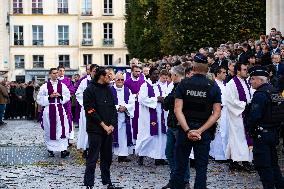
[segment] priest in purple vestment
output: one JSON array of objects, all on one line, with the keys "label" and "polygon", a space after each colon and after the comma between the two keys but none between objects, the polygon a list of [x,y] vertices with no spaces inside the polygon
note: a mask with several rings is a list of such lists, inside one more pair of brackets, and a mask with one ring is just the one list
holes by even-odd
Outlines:
[{"label": "priest in purple vestment", "polygon": [[[65,68],[62,66],[58,66],[57,71],[58,69],[58,80],[65,84],[67,87],[70,93],[70,96],[73,96],[75,93],[75,89],[71,80],[71,79],[65,76]],[[73,119],[72,117],[71,104],[71,100],[68,101],[68,102],[64,104],[64,108],[66,112],[68,119],[69,129],[68,127],[70,136],[69,139],[74,139],[74,132],[72,120]]]},{"label": "priest in purple vestment", "polygon": [[137,139],[138,127],[139,109],[138,96],[140,89],[141,85],[146,81],[144,79],[140,77],[141,69],[137,65],[133,65],[131,71],[132,69],[131,77],[125,81],[124,85],[130,89],[132,94],[133,94],[136,96],[135,105],[134,116],[132,119],[132,126],[133,134],[132,132],[134,144]]}]

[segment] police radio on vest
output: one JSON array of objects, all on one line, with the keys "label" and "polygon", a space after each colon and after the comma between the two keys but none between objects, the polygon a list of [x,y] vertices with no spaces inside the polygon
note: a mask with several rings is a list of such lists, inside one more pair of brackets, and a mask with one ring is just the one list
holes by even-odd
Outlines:
[{"label": "police radio on vest", "polygon": [[206,98],[207,96],[206,92],[202,91],[187,90],[186,96],[187,95],[198,97]]}]

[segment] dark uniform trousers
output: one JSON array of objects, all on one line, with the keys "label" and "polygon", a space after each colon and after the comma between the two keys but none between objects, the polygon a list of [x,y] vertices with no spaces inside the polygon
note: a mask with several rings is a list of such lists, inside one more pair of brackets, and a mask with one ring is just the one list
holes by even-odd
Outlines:
[{"label": "dark uniform trousers", "polygon": [[[196,189],[206,189],[207,171],[208,162],[209,156],[210,144],[212,137],[210,132],[206,131],[202,133],[202,137],[200,141],[190,141],[187,136],[185,132],[179,127],[176,144],[175,151],[175,157],[176,161],[175,168],[172,181],[173,189],[184,189],[185,187],[184,177],[185,173],[188,168],[188,164],[190,153],[193,147],[194,153],[196,175],[194,187]],[[196,129],[201,127],[201,123],[194,123],[190,122],[190,129]]]},{"label": "dark uniform trousers", "polygon": [[86,163],[86,167],[84,179],[84,185],[87,186],[93,186],[94,184],[94,177],[96,165],[97,161],[100,156],[100,166],[102,183],[105,185],[111,183],[110,174],[110,168],[112,161],[112,134],[109,135],[105,134],[92,133],[88,133],[89,146],[88,153],[88,157]]},{"label": "dark uniform trousers", "polygon": [[260,136],[262,137],[258,138],[254,138],[253,150],[254,162],[256,169],[257,170],[263,185],[263,189],[284,189],[284,183],[282,179],[282,175],[278,164],[278,157],[276,147],[279,141],[278,135],[278,131],[275,127],[270,129],[265,129],[265,132],[261,132]]}]

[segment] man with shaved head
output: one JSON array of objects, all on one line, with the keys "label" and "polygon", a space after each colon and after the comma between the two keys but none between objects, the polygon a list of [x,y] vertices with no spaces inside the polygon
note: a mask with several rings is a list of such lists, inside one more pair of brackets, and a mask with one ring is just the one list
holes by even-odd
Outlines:
[{"label": "man with shaved head", "polygon": [[131,160],[126,157],[129,155],[130,148],[133,146],[132,136],[131,119],[132,118],[134,117],[135,101],[135,95],[133,95],[128,87],[124,86],[124,77],[121,73],[117,73],[115,77],[115,82],[111,89],[113,95],[118,116],[118,126],[114,131],[114,136],[113,140],[114,148],[114,154],[119,156],[118,157],[118,162],[128,162]]}]

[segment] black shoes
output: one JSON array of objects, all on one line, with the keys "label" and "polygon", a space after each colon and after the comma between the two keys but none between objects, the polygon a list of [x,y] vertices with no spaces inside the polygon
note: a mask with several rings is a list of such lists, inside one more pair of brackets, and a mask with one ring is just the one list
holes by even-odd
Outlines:
[{"label": "black shoes", "polygon": [[93,189],[93,186],[86,186],[86,189]]},{"label": "black shoes", "polygon": [[55,157],[54,152],[49,150],[48,151],[48,157]]},{"label": "black shoes", "polygon": [[168,165],[168,162],[166,160],[162,159],[155,159],[155,164],[156,166],[163,165]]},{"label": "black shoes", "polygon": [[108,184],[107,189],[123,189],[123,187],[117,187],[112,184]]},{"label": "black shoes", "polygon": [[139,156],[138,163],[139,166],[143,166],[144,162],[144,157],[143,156]]},{"label": "black shoes", "polygon": [[66,150],[62,151],[61,152],[61,158],[64,158],[70,155],[70,152]]},{"label": "black shoes", "polygon": [[171,189],[171,183],[169,182],[168,184],[161,188],[164,189]]},{"label": "black shoes", "polygon": [[2,121],[1,123],[0,121],[0,126],[5,125],[7,125],[7,123]]},{"label": "black shoes", "polygon": [[82,157],[83,159],[87,159],[88,157],[88,150],[84,150],[83,155],[82,153]]},{"label": "black shoes", "polygon": [[255,169],[253,165],[254,164],[252,164],[248,162],[242,162],[242,166],[244,171],[249,172],[249,173],[254,171]]},{"label": "black shoes", "polygon": [[124,162],[131,162],[131,160],[126,156],[118,156],[118,161],[119,163]]}]

